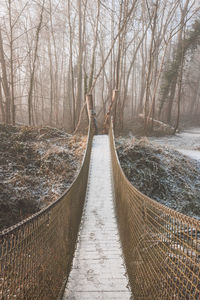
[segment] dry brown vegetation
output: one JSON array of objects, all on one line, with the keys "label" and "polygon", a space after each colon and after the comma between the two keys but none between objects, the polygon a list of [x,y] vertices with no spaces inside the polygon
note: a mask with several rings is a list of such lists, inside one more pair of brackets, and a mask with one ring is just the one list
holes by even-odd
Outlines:
[{"label": "dry brown vegetation", "polygon": [[73,136],[59,130],[49,127],[38,128],[28,127],[21,127],[0,125],[0,219],[0,228],[1,230],[16,223],[29,216],[56,199],[67,189],[74,179],[80,166],[86,144],[86,136]]},{"label": "dry brown vegetation", "polygon": [[130,138],[117,138],[117,149],[121,165],[127,177],[135,187],[148,196],[167,206],[192,217],[200,218],[200,197],[199,193],[200,183],[200,173],[199,162],[193,160],[166,146],[158,146],[150,142],[145,138],[140,139]]}]

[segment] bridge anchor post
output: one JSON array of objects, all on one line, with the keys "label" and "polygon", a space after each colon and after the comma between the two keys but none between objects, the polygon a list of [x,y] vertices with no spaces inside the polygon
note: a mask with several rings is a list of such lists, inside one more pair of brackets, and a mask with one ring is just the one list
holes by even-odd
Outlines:
[{"label": "bridge anchor post", "polygon": [[87,108],[88,112],[89,119],[92,123],[95,136],[96,135],[98,134],[98,130],[96,118],[96,114],[94,110],[93,103],[93,99],[92,94],[87,94],[86,97]]}]

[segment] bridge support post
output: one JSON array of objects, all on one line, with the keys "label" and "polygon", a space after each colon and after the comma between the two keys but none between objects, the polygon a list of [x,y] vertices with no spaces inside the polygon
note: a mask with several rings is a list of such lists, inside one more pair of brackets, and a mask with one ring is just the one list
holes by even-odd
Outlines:
[{"label": "bridge support post", "polygon": [[108,133],[110,125],[111,117],[112,116],[114,117],[113,122],[115,127],[116,111],[116,106],[119,96],[119,90],[115,89],[116,90],[113,90],[111,102],[108,110],[105,116],[104,123],[104,133]]},{"label": "bridge support post", "polygon": [[92,123],[94,131],[94,134],[98,134],[98,130],[96,118],[96,114],[93,107],[93,101],[92,94],[88,94],[86,95],[86,99],[88,114],[89,118]]}]

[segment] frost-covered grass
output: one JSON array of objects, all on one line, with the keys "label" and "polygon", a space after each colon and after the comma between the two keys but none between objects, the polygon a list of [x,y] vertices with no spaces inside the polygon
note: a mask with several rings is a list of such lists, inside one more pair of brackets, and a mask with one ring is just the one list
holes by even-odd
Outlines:
[{"label": "frost-covered grass", "polygon": [[8,126],[0,125],[0,230],[16,223],[29,216],[55,200],[67,189],[74,179],[79,169],[85,148],[87,136],[73,136],[55,128],[45,127],[41,128]]},{"label": "frost-covered grass", "polygon": [[145,138],[139,140],[135,138],[118,138],[116,142],[120,162],[125,173],[128,178],[135,187],[148,196],[167,206],[190,216],[200,219],[200,162],[193,160],[186,156],[171,148],[151,143]]}]

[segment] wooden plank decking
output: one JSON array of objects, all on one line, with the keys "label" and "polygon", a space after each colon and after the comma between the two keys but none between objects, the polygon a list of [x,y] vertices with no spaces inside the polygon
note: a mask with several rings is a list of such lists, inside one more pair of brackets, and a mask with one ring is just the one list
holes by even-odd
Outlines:
[{"label": "wooden plank decking", "polygon": [[63,300],[80,300],[111,299],[126,300],[131,298],[131,294],[127,286],[128,282],[126,275],[126,271],[123,260],[114,208],[112,182],[111,159],[108,135],[94,136],[91,158],[85,208],[82,219],[82,224],[80,229],[77,247],[74,258],[72,270],[64,293]]}]

